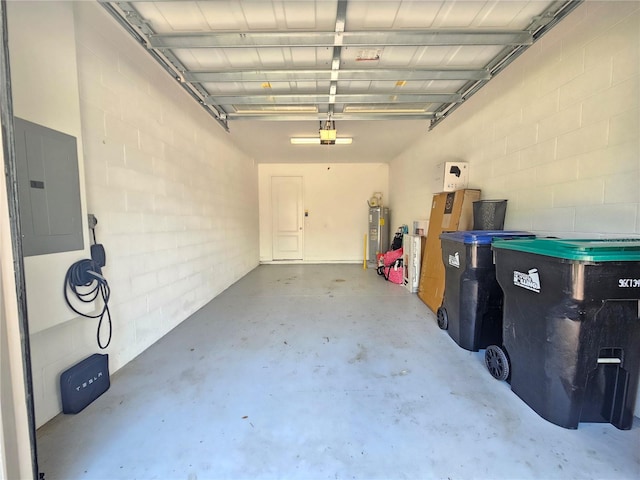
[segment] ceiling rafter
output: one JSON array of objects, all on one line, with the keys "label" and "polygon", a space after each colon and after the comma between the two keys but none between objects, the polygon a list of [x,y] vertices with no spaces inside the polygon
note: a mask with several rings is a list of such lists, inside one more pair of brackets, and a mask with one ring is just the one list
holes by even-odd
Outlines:
[{"label": "ceiling rafter", "polygon": [[248,104],[265,105],[287,105],[292,104],[297,105],[326,103],[330,104],[341,103],[444,103],[448,103],[461,101],[461,95],[457,93],[412,93],[390,94],[302,94],[267,94],[256,95],[213,95],[206,97],[205,101],[214,104],[221,104],[226,105],[231,104],[244,105]]},{"label": "ceiling rafter", "polygon": [[334,29],[333,50],[331,65],[331,73],[329,89],[329,94],[327,112],[328,118],[330,121],[333,115],[334,115],[338,84],[337,82],[339,73],[341,66],[341,53],[345,29],[346,18],[347,0],[338,0],[335,25]]},{"label": "ceiling rafter", "polygon": [[[258,32],[218,33],[202,32],[159,34],[149,35],[149,41],[152,48],[235,48],[316,47],[332,47],[336,45],[336,36],[342,47],[408,46],[505,45],[532,45],[532,33],[520,31],[497,31],[481,30],[477,31],[455,30],[425,30],[423,31],[388,31],[316,32]],[[338,4],[347,2],[342,0]]]},{"label": "ceiling rafter", "polygon": [[[345,114],[337,113],[332,116],[332,120],[339,121],[347,120],[354,121],[378,121],[401,120],[423,120],[428,121],[436,118],[436,114],[432,112],[417,112],[413,113],[407,112],[401,113],[379,113],[374,116],[367,114]],[[276,113],[269,116],[269,121],[321,121],[326,119],[326,114],[322,113],[314,114],[296,114]],[[229,120],[263,120],[263,114],[257,113],[232,113],[229,113]]]},{"label": "ceiling rafter", "polygon": [[184,76],[185,81],[202,82],[261,82],[314,81],[330,81],[335,75],[338,81],[364,80],[368,81],[431,80],[490,80],[489,71],[482,69],[436,68],[428,69],[342,69],[335,71],[328,69],[308,69],[268,70],[264,69],[252,70],[221,70],[185,71]]}]

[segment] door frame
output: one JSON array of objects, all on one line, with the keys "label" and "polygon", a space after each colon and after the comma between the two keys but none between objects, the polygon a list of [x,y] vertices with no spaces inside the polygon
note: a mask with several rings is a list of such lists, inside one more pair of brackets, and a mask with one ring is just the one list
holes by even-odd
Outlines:
[{"label": "door frame", "polygon": [[[304,177],[301,175],[271,175],[269,180],[270,198],[270,212],[271,248],[271,261],[280,263],[293,262],[304,262],[304,241],[305,237],[304,218]],[[300,250],[299,248],[300,258],[292,259],[276,259],[274,254],[275,248],[275,240],[276,232],[274,227],[275,221],[275,208],[273,200],[274,190],[274,179],[279,178],[295,178],[300,180],[300,210],[298,213],[299,217],[298,220],[301,233],[300,234]]]},{"label": "door frame", "polygon": [[[9,366],[11,376],[9,391],[2,395],[5,399],[11,395],[13,403],[2,410],[2,415],[0,419],[1,435],[5,447],[1,453],[3,474],[13,474],[17,471],[22,478],[29,476],[36,479],[39,474],[37,455],[36,428],[34,398],[27,310],[26,288],[19,216],[12,98],[8,38],[6,1],[1,0],[0,7],[0,122],[2,129],[2,155],[4,162],[6,184],[2,185],[0,194],[6,195],[7,212],[0,212],[2,224],[3,238],[8,229],[10,245],[2,239],[3,247],[0,252],[2,259],[2,296],[5,308],[12,315],[2,319],[6,324]],[[13,266],[13,278],[5,271]],[[8,450],[17,456],[9,459]],[[8,213],[8,219],[3,216]],[[12,417],[6,412],[13,413]]]}]

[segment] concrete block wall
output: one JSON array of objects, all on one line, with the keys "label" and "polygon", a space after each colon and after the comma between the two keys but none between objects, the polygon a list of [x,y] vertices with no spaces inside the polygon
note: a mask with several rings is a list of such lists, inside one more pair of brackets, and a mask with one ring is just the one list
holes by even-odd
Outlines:
[{"label": "concrete block wall", "polygon": [[[113,320],[113,339],[108,349],[111,372],[119,369],[258,264],[258,193],[257,166],[231,144],[225,131],[209,116],[119,27],[97,2],[74,2],[77,58],[88,212],[97,216],[96,239],[106,247],[107,265],[103,270],[112,290],[110,306]],[[37,423],[41,425],[61,411],[57,380],[59,373],[91,353],[98,352],[95,320],[76,319],[31,336],[35,381],[43,385],[36,400]]]},{"label": "concrete block wall", "polygon": [[390,164],[390,192],[396,220],[406,224],[429,215],[432,193],[429,180],[435,164],[456,159],[469,162],[469,187],[482,188],[482,198],[505,198],[509,200],[505,228],[530,230],[540,233],[564,236],[640,236],[640,3],[588,1],[584,3],[450,116]]}]

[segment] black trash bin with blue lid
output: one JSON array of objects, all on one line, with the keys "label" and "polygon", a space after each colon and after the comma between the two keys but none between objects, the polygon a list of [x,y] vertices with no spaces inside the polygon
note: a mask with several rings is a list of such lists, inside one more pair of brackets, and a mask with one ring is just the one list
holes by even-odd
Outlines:
[{"label": "black trash bin with blue lid", "polygon": [[452,339],[462,348],[472,351],[483,349],[492,344],[501,344],[502,334],[502,292],[496,280],[491,244],[494,239],[535,238],[532,233],[519,231],[489,230],[447,232],[440,235],[443,261],[445,268],[445,286],[443,302],[437,313],[438,324],[441,329],[447,330]]},{"label": "black trash bin with blue lid", "polygon": [[[581,239],[577,240],[539,238],[527,240],[495,241],[492,246],[496,264],[496,277],[504,293],[503,322],[503,347],[506,351],[512,391],[542,417],[559,426],[575,429],[580,422],[609,423],[620,429],[629,430],[632,426],[640,366],[640,239]],[[486,351],[486,358],[501,349],[492,345]]]}]

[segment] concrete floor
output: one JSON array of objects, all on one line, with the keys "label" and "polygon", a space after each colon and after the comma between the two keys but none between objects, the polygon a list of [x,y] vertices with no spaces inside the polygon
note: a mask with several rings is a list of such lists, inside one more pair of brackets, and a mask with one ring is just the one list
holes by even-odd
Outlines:
[{"label": "concrete floor", "polygon": [[322,478],[341,479],[544,479],[640,479],[640,421],[629,431],[621,431],[608,424],[581,424],[578,430],[563,429],[544,420],[512,393],[507,383],[494,380],[484,368],[482,353],[470,353],[458,347],[436,324],[433,313],[414,295],[358,265],[271,265],[258,267],[113,376],[110,390],[79,414],[58,416],[38,431],[39,464],[48,479],[308,479]]}]

